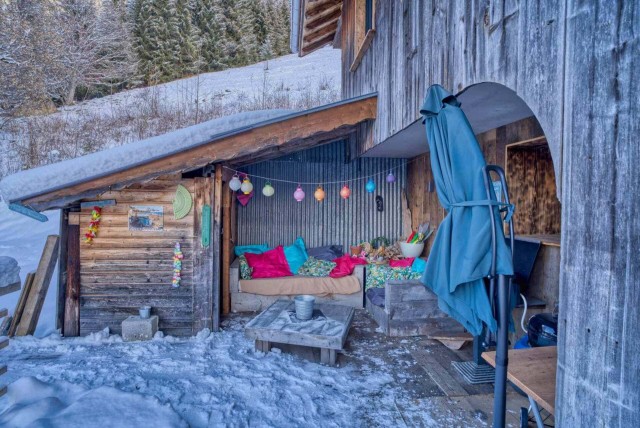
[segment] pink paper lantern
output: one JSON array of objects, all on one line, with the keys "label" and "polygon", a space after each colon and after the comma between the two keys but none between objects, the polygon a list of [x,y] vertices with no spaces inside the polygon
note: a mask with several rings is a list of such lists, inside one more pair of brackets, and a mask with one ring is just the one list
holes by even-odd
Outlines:
[{"label": "pink paper lantern", "polygon": [[297,202],[301,202],[305,197],[305,193],[301,187],[299,184],[293,195]]}]

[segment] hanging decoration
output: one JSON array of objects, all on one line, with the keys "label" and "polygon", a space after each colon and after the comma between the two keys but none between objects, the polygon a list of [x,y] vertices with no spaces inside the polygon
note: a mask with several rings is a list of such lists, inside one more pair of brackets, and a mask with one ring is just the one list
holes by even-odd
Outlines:
[{"label": "hanging decoration", "polygon": [[396,179],[392,171],[390,171],[386,178],[387,183],[393,183],[397,180]]},{"label": "hanging decoration", "polygon": [[263,188],[262,192],[264,196],[269,197],[273,196],[275,192],[275,190],[271,184],[270,182],[266,182],[265,186]]},{"label": "hanging decoration", "polygon": [[237,174],[234,174],[234,175],[230,181],[229,182],[229,187],[233,192],[238,191],[241,187],[242,184]]},{"label": "hanging decoration", "polygon": [[366,184],[365,188],[368,193],[372,193],[375,191],[376,187],[375,183],[373,179],[369,179],[367,183]]},{"label": "hanging decoration", "polygon": [[244,194],[241,192],[237,193],[237,199],[242,206],[246,206],[256,193],[252,190],[249,194]]},{"label": "hanging decoration", "polygon": [[90,244],[94,241],[93,240],[97,235],[101,218],[101,207],[97,206],[94,206],[91,215],[91,219],[87,231],[84,236],[84,242]]},{"label": "hanging decoration", "polygon": [[240,190],[246,195],[250,194],[253,190],[253,185],[247,175],[243,180],[241,185]]},{"label": "hanging decoration", "polygon": [[177,186],[175,197],[173,201],[174,219],[178,220],[183,218],[187,216],[191,210],[193,202],[192,196],[188,190],[181,184]]},{"label": "hanging decoration", "polygon": [[298,184],[298,186],[293,195],[297,202],[301,202],[305,197],[305,193],[302,188],[300,184]]},{"label": "hanging decoration", "polygon": [[344,199],[348,199],[351,193],[350,189],[349,189],[348,185],[345,184],[341,190],[340,192],[340,196]]},{"label": "hanging decoration", "polygon": [[325,196],[325,192],[322,187],[323,186],[319,185],[314,193],[314,195],[315,199],[319,202],[321,202],[324,200]]},{"label": "hanging decoration", "polygon": [[209,204],[205,204],[202,208],[201,217],[201,243],[202,247],[206,248],[210,245],[211,229],[211,207]]},{"label": "hanging decoration", "polygon": [[174,249],[173,262],[173,271],[172,286],[177,289],[180,285],[181,279],[182,261],[184,257],[183,252],[182,254],[180,243],[176,242]]}]

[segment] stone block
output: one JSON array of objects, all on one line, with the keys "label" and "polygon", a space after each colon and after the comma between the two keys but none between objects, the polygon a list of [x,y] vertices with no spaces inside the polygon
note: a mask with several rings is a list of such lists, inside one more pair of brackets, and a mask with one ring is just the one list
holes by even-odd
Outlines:
[{"label": "stone block", "polygon": [[149,340],[153,338],[158,329],[158,325],[159,319],[157,315],[154,315],[147,319],[143,319],[138,316],[130,316],[122,322],[122,337],[124,341],[128,341]]}]

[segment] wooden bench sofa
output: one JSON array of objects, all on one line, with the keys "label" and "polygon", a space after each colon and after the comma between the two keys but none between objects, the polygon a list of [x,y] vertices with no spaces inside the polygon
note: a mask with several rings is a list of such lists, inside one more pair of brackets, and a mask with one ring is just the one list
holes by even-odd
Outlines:
[{"label": "wooden bench sofa", "polygon": [[[317,302],[325,302],[339,304],[361,309],[364,305],[364,282],[365,266],[359,265],[354,267],[354,272],[348,277],[334,279],[330,278],[318,278],[298,276],[285,277],[266,280],[244,280],[240,279],[239,259],[235,259],[230,268],[230,286],[231,312],[258,312],[265,309],[274,302],[280,299],[293,299],[296,295],[305,294],[311,294],[315,296]],[[350,293],[346,294],[325,292],[314,293],[310,290],[326,290],[331,289],[349,289]],[[276,283],[282,289],[287,291],[283,294],[275,294],[272,285]],[[248,288],[252,292],[247,292]]]}]

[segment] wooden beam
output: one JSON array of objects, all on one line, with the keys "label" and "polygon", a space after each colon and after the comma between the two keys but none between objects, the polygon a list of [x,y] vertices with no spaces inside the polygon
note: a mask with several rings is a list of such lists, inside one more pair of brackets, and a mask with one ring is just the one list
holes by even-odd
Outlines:
[{"label": "wooden beam", "polygon": [[52,275],[56,265],[58,255],[59,237],[56,235],[48,235],[41,258],[29,293],[26,300],[25,308],[15,334],[19,336],[32,335],[35,331],[43,304],[46,296]]},{"label": "wooden beam", "polygon": [[376,119],[377,96],[368,96],[327,108],[315,109],[304,114],[250,129],[185,151],[102,177],[40,195],[24,202],[39,209],[45,209],[55,205],[61,200],[68,202],[73,199],[99,193],[115,186],[123,186],[169,173],[198,168],[213,163],[226,161],[234,158],[258,153],[271,147],[286,145],[289,141],[302,139],[324,132],[329,132],[344,126],[355,125],[366,120]]},{"label": "wooden beam", "polygon": [[67,230],[66,239],[66,245],[67,253],[65,267],[66,275],[64,303],[63,335],[66,337],[74,337],[80,335],[80,235],[80,225],[69,225]]},{"label": "wooden beam", "polygon": [[68,219],[69,209],[62,209],[60,215],[59,229],[60,237],[60,241],[58,261],[58,280],[56,298],[56,329],[63,329],[64,325],[65,299],[66,290],[67,256],[67,250]]},{"label": "wooden beam", "polygon": [[323,12],[326,8],[334,6],[338,4],[342,6],[343,0],[307,0],[304,6],[304,10],[305,16],[309,16],[312,17],[318,14]]},{"label": "wooden beam", "polygon": [[223,169],[221,164],[217,164],[215,169],[214,186],[213,192],[214,198],[212,217],[213,223],[211,227],[212,231],[213,267],[213,331],[218,331],[220,322],[221,282],[221,276],[222,272],[221,267],[221,240],[222,226],[221,222],[222,210],[222,181]]},{"label": "wooden beam", "polygon": [[333,34],[329,34],[323,38],[301,49],[302,55],[303,56],[304,56],[326,45],[332,41],[333,39]]},{"label": "wooden beam", "polygon": [[[194,178],[195,187],[194,208],[193,260],[193,324],[192,329],[193,335],[205,328],[213,329],[213,316],[212,311],[214,306],[212,289],[213,285],[213,246],[211,240],[208,246],[204,247],[202,236],[204,228],[202,212],[205,205],[211,208],[213,193],[213,181],[211,177]],[[208,228],[209,234],[212,228]]]},{"label": "wooden beam", "polygon": [[353,61],[350,67],[350,71],[353,72],[356,70],[365,54],[369,48],[375,35],[375,29],[370,29],[366,34],[358,51],[356,56]]},{"label": "wooden beam", "polygon": [[222,190],[223,194],[222,207],[222,220],[223,224],[222,229],[222,302],[221,306],[222,314],[225,315],[230,312],[230,266],[233,260],[233,252],[232,229],[231,231],[232,220],[231,216],[232,212],[232,205],[234,202],[233,193],[227,184],[223,183]]},{"label": "wooden beam", "polygon": [[32,272],[27,274],[24,285],[23,289],[20,295],[14,311],[13,316],[8,333],[10,337],[14,336],[22,315],[26,302],[27,297],[31,288],[35,275],[36,274]]},{"label": "wooden beam", "polygon": [[343,139],[347,139],[357,131],[353,128],[349,127],[331,132],[322,134],[304,139],[292,141],[286,146],[276,146],[262,152],[258,155],[246,156],[235,158],[229,164],[236,167],[244,165],[253,164],[264,161],[277,158],[287,154],[330,143]]}]

